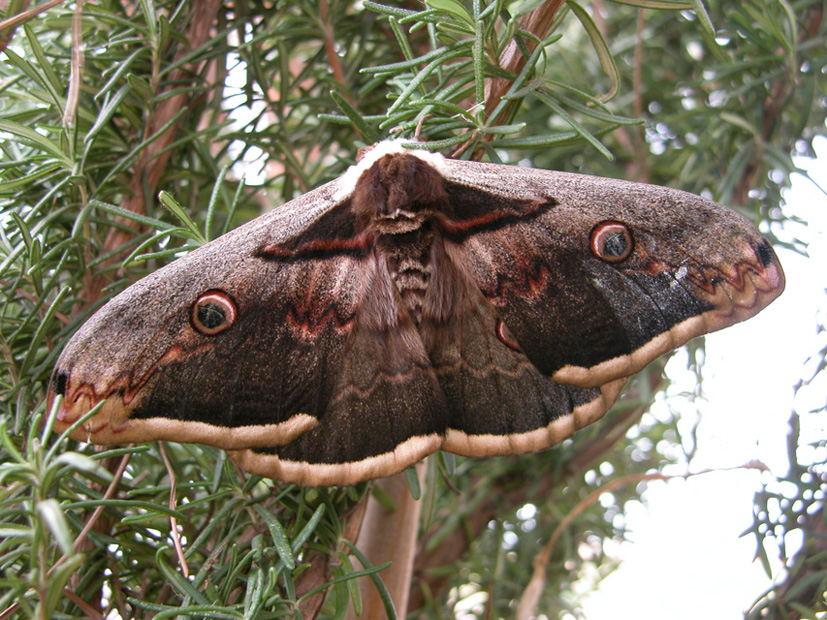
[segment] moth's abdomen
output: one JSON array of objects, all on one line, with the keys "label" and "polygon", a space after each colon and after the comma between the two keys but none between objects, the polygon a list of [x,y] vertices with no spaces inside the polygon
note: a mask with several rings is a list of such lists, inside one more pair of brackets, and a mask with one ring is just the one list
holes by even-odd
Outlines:
[{"label": "moth's abdomen", "polygon": [[416,325],[421,323],[428,290],[434,266],[431,261],[431,247],[434,241],[434,235],[426,228],[421,227],[414,231],[397,234],[386,234],[378,237],[376,247],[379,260],[385,261],[388,272],[405,307]]},{"label": "moth's abdomen", "polygon": [[430,271],[426,265],[415,265],[397,272],[393,276],[394,282],[405,306],[414,322],[417,326],[421,323],[428,284],[430,279]]}]

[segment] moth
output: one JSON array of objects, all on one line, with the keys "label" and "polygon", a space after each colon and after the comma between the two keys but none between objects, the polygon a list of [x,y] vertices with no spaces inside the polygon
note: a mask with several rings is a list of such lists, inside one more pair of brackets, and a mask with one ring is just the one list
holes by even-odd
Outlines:
[{"label": "moth", "polygon": [[121,292],[84,324],[62,351],[50,382],[50,398],[63,397],[56,416],[61,431],[104,399],[101,409],[71,436],[103,444],[166,440],[203,443],[223,448],[246,471],[301,485],[342,485],[395,474],[439,449],[466,456],[508,455],[546,449],[603,416],[618,396],[626,378],[659,356],[695,337],[753,316],[782,292],[785,278],[773,249],[749,221],[729,209],[695,195],[657,186],[529,168],[454,160],[396,141],[379,143],[342,176],[193,251]]}]

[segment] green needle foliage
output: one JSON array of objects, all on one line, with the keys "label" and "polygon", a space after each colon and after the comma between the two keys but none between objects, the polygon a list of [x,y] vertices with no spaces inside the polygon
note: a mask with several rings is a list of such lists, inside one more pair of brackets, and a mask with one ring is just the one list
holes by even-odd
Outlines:
[{"label": "green needle foliage", "polygon": [[[794,166],[791,155],[811,153],[812,139],[825,131],[825,32],[822,2],[625,0],[616,2],[457,0],[402,1],[118,0],[33,4],[27,0],[0,2],[0,453],[0,618],[344,618],[348,607],[363,610],[357,580],[373,580],[394,617],[381,574],[352,544],[358,507],[376,487],[305,489],[243,474],[212,447],[166,443],[101,450],[57,435],[45,388],[62,345],[93,311],[128,284],[189,250],[343,172],[362,147],[399,131],[445,153],[661,183],[709,195],[745,212],[771,236],[784,217],[778,206]],[[410,613],[421,618],[451,617],[462,606],[467,616],[512,618],[533,572],[532,561],[554,532],[537,609],[550,618],[579,613],[574,585],[587,564],[603,575],[614,566],[600,551],[603,540],[623,537],[622,506],[640,495],[646,475],[670,461],[680,438],[674,420],[643,427],[625,437],[665,384],[658,366],[637,377],[608,418],[555,449],[526,457],[470,460],[443,455],[429,459]],[[804,527],[806,554],[788,580],[756,606],[756,618],[814,617],[823,607],[827,568],[823,539],[824,464],[797,463],[789,476],[802,501],[781,506],[793,520],[756,508],[756,536],[781,536],[783,527]],[[615,485],[607,503],[590,499],[606,483]],[[587,562],[577,550],[585,543],[597,550]]]}]

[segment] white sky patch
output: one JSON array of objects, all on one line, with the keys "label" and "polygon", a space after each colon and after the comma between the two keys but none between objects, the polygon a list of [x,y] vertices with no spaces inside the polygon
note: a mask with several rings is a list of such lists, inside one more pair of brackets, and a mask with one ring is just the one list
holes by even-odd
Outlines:
[{"label": "white sky patch", "polygon": [[[680,391],[694,392],[694,375],[686,371],[686,355],[677,355],[666,368],[672,382],[668,403],[681,411],[690,427],[696,410],[700,416],[697,432],[697,448],[690,470],[731,468],[759,459],[777,476],[787,472],[786,446],[789,416],[794,409],[802,413],[802,444],[825,437],[825,421],[807,412],[824,405],[827,385],[807,385],[794,397],[793,385],[814,373],[807,360],[825,346],[824,335],[817,336],[816,320],[827,308],[827,197],[808,179],[795,174],[783,211],[807,222],[806,227],[793,224],[778,236],[786,240],[794,236],[808,240],[810,258],[776,247],[787,278],[786,292],[758,315],[744,323],[707,336],[702,399],[681,401]],[[650,483],[642,503],[629,504],[626,516],[630,541],[619,545],[620,568],[604,580],[583,606],[587,619],[618,617],[618,605],[626,606],[634,620],[730,620],[739,616],[772,585],[759,562],[754,561],[757,541],[752,534],[740,535],[751,526],[754,495],[769,476],[756,470],[720,471],[692,478]],[[817,160],[798,162],[821,187],[827,187],[827,139],[816,140]],[[793,552],[801,540],[795,532],[787,538]],[[684,465],[665,469],[667,474],[683,474]],[[767,549],[770,560],[775,560],[776,549]]]},{"label": "white sky patch", "polygon": [[[238,131],[248,124],[252,119],[260,116],[267,109],[257,85],[252,86],[256,91],[252,101],[248,106],[246,64],[236,53],[229,53],[227,59],[229,69],[224,84],[224,105],[229,111],[229,118],[234,121],[233,130]],[[256,146],[246,146],[242,140],[233,140],[228,149],[228,153],[231,158],[236,158],[243,150],[243,157],[233,165],[233,169],[237,177],[245,179],[245,184],[249,186],[262,185],[266,180],[267,173],[266,169],[267,157],[264,151]],[[239,105],[238,101],[244,102]]]}]

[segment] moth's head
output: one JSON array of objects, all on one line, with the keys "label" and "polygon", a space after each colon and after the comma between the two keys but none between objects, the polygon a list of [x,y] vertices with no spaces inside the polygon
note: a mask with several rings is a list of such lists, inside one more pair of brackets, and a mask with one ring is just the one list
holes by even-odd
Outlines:
[{"label": "moth's head", "polygon": [[356,183],[352,197],[354,213],[362,220],[368,222],[398,217],[400,213],[414,219],[420,216],[443,212],[448,204],[448,197],[445,189],[443,177],[432,165],[418,157],[407,153],[385,154],[363,172]]}]

